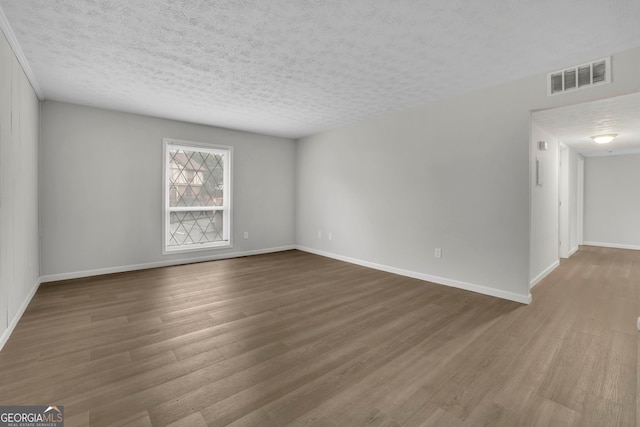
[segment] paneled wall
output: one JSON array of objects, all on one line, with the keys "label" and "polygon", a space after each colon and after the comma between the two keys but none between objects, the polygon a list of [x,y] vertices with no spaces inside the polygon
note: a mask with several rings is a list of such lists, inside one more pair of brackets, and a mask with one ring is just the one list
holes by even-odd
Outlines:
[{"label": "paneled wall", "polygon": [[30,84],[4,35],[0,32],[0,349],[5,342],[14,324],[16,323],[38,285],[39,271],[38,144],[39,134],[39,102]]}]

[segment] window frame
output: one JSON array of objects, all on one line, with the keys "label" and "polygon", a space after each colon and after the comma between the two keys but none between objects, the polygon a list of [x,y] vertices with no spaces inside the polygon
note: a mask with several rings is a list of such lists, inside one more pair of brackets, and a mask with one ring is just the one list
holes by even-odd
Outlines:
[{"label": "window frame", "polygon": [[[162,184],[163,190],[162,205],[162,255],[227,248],[232,248],[232,169],[233,147],[229,146],[182,140],[170,138],[163,138],[163,180]],[[223,155],[223,206],[191,207],[170,207],[170,185],[169,180],[171,176],[170,158],[169,151],[176,148],[188,151],[197,151]],[[170,238],[170,220],[172,212],[189,212],[191,211],[222,211],[223,219],[223,236],[224,240],[206,243],[199,243],[169,246]]]}]

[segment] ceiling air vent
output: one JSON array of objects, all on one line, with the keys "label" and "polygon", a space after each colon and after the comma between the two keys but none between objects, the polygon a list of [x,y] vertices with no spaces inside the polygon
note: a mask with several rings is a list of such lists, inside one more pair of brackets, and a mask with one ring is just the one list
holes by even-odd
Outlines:
[{"label": "ceiling air vent", "polygon": [[610,83],[611,79],[611,58],[607,57],[589,63],[583,64],[554,72],[548,74],[548,95],[554,95],[577,89],[589,87],[600,84]]}]

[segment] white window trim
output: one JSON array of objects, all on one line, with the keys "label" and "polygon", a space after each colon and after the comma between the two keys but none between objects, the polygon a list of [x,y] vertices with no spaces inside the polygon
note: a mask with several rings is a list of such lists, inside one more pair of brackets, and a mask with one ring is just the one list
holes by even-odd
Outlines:
[{"label": "white window trim", "polygon": [[[169,138],[163,138],[163,180],[162,185],[163,189],[162,206],[163,217],[162,226],[162,255],[206,250],[228,248],[232,247],[232,185],[232,167],[233,147],[181,140]],[[169,190],[168,179],[170,175],[169,148],[177,148],[188,150],[199,150],[217,154],[224,150],[224,191],[225,207],[200,207],[196,208],[188,207],[169,207]],[[226,240],[201,244],[197,244],[174,246],[167,246],[170,239],[170,212],[181,211],[193,211],[195,210],[208,211],[223,210],[224,221],[223,236]]]}]

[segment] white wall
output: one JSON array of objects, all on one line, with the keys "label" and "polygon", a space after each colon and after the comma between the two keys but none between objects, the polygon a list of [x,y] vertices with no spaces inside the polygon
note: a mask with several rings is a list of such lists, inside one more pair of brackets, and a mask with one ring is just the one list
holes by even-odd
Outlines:
[{"label": "white wall", "polygon": [[[42,110],[41,172],[42,268],[43,281],[174,263],[181,261],[260,252],[295,246],[295,144],[292,140],[55,102],[45,101]],[[233,248],[162,256],[162,137],[233,146]],[[249,240],[243,240],[243,231],[249,231]]]},{"label": "white wall", "polygon": [[[534,286],[559,265],[559,249],[558,245],[559,227],[558,203],[559,197],[559,142],[557,138],[536,123],[534,114],[532,120],[531,157],[534,163],[538,158],[542,172],[542,186],[537,186],[536,173],[536,168],[532,166],[530,179],[531,197],[530,274],[529,272],[530,285]],[[538,150],[538,141],[546,141],[548,146],[546,151]]]},{"label": "white wall", "polygon": [[36,96],[4,35],[0,31],[0,349],[1,349],[37,287],[39,276],[38,207],[38,160],[39,104]]},{"label": "white wall", "polygon": [[[530,114],[532,110],[561,106],[640,90],[640,48],[618,54],[613,57],[613,83],[552,97],[546,96],[546,73],[434,103],[429,105],[365,121],[301,139],[298,146],[297,237],[299,245],[315,252],[398,271],[519,301],[529,300],[530,170],[533,161],[529,154]],[[443,259],[436,259],[433,255],[435,246],[443,249]],[[325,238],[331,231],[333,240]]]},{"label": "white wall", "polygon": [[640,249],[640,155],[623,155],[625,156],[591,157],[585,159],[585,181],[584,244],[592,245]]}]

